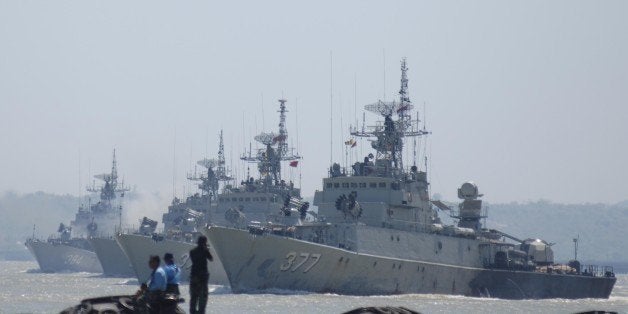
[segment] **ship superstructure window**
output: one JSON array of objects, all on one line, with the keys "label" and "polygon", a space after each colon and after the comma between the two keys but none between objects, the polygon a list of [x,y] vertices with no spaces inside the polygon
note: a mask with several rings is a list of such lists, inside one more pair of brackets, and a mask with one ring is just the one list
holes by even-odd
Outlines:
[{"label": "ship superstructure window", "polygon": [[369,188],[377,188],[377,183],[373,182],[369,183]]},{"label": "ship superstructure window", "polygon": [[237,201],[237,197],[236,199],[235,197],[231,199],[234,203],[235,202]]},{"label": "ship superstructure window", "polygon": [[243,202],[243,198],[241,196],[239,199],[240,202]]},{"label": "ship superstructure window", "polygon": [[258,202],[259,200],[259,198],[258,197],[254,197],[253,200],[254,202]]},{"label": "ship superstructure window", "polygon": [[357,183],[350,183],[351,188],[357,188]]},{"label": "ship superstructure window", "polygon": [[386,183],[384,182],[380,182],[379,184],[379,188],[386,188]]},{"label": "ship superstructure window", "polygon": [[361,182],[360,184],[359,182],[359,187],[362,188],[366,188],[367,186],[367,184],[363,182]]},{"label": "ship superstructure window", "polygon": [[251,200],[251,198],[250,197],[246,197],[245,200],[246,202],[250,202]]},{"label": "ship superstructure window", "polygon": [[333,184],[331,183],[327,183],[326,186],[326,188],[332,188]]},{"label": "ship superstructure window", "polygon": [[339,188],[340,186],[340,184],[338,183],[334,183],[334,188]]},{"label": "ship superstructure window", "polygon": [[345,188],[349,188],[349,183],[342,183],[342,187]]},{"label": "ship superstructure window", "polygon": [[260,200],[264,202],[267,200],[266,197],[260,197]]}]

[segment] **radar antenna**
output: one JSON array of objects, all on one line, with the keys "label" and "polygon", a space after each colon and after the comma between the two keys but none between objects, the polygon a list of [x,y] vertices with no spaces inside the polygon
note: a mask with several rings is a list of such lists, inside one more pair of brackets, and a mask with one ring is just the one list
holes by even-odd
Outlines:
[{"label": "radar antenna", "polygon": [[253,163],[257,163],[259,171],[263,181],[268,185],[274,184],[278,184],[281,179],[281,161],[295,161],[301,159],[300,155],[292,153],[287,141],[288,133],[286,126],[286,104],[287,100],[283,99],[279,99],[280,106],[278,112],[280,113],[279,120],[279,128],[278,133],[270,132],[262,132],[253,138],[266,147],[258,149],[255,155],[251,151],[243,153],[241,160]]},{"label": "radar antenna", "polygon": [[[351,135],[364,138],[375,137],[376,139],[371,141],[371,145],[377,152],[376,160],[377,164],[377,173],[381,176],[396,176],[404,171],[403,164],[403,141],[405,137],[416,137],[429,134],[425,129],[419,130],[419,119],[413,120],[409,113],[414,107],[411,102],[409,97],[406,59],[404,57],[401,62],[401,85],[399,93],[399,100],[387,102],[380,100],[376,103],[365,105],[365,110],[379,115],[383,117],[385,121],[380,121],[375,125],[360,129],[356,126],[351,128]],[[397,120],[393,119],[394,115],[397,115]]]},{"label": "radar antenna", "polygon": [[113,155],[111,173],[106,173],[95,175],[94,174],[94,178],[104,181],[104,184],[101,186],[97,186],[94,184],[90,187],[88,186],[86,190],[95,193],[100,192],[100,196],[101,200],[109,202],[116,198],[116,193],[120,193],[123,194],[131,189],[125,186],[123,181],[118,184],[118,176],[117,167],[116,152],[114,148]]},{"label": "radar antenna", "polygon": [[220,187],[219,184],[220,181],[229,181],[234,179],[229,176],[225,165],[226,163],[224,153],[223,131],[221,130],[219,138],[219,144],[218,157],[217,159],[207,158],[197,161],[197,165],[204,167],[207,171],[206,173],[199,176],[196,173],[188,175],[188,179],[194,181],[201,181],[198,186],[202,191],[211,196],[215,196]]}]

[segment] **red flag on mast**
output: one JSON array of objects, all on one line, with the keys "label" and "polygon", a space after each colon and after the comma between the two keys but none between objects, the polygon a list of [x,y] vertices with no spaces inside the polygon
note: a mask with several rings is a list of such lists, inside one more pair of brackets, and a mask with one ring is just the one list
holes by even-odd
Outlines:
[{"label": "red flag on mast", "polygon": [[298,162],[296,159],[295,161],[292,161],[288,164],[292,167],[296,167],[298,166]]}]

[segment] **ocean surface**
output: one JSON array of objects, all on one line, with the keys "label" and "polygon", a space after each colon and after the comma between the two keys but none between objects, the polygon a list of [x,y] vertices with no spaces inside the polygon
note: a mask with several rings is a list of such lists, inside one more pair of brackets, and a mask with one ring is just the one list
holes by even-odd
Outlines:
[{"label": "ocean surface", "polygon": [[[619,274],[616,286],[609,300],[586,299],[580,300],[565,300],[561,299],[512,301],[506,300],[437,295],[405,295],[358,297],[329,294],[310,294],[294,292],[278,291],[273,294],[232,294],[228,288],[221,286],[211,286],[207,313],[338,313],[362,306],[389,305],[406,307],[424,313],[572,313],[590,310],[602,310],[628,313],[628,275]],[[107,295],[132,294],[138,289],[138,280],[131,278],[108,278],[98,274],[84,273],[70,273],[48,274],[39,272],[36,262],[0,261],[0,281],[2,285],[0,292],[0,313],[57,313],[64,308],[77,304],[84,298]],[[187,285],[182,285],[182,292],[185,298],[189,300]],[[187,311],[188,303],[182,305]]]}]

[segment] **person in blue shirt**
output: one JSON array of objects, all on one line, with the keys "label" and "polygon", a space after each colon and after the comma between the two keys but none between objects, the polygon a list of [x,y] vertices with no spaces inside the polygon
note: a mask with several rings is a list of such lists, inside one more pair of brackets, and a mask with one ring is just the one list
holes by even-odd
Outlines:
[{"label": "person in blue shirt", "polygon": [[179,290],[180,278],[180,270],[178,266],[174,262],[174,257],[172,253],[166,253],[164,256],[165,265],[164,268],[166,275],[167,282],[166,291],[167,293],[171,293],[180,294]]},{"label": "person in blue shirt", "polygon": [[160,266],[160,258],[156,255],[152,255],[149,259],[149,266],[152,270],[148,285],[143,285],[142,289],[144,292],[144,296],[145,300],[150,307],[150,313],[161,313],[161,306],[164,294],[166,290],[167,284],[167,279],[165,270]]}]

